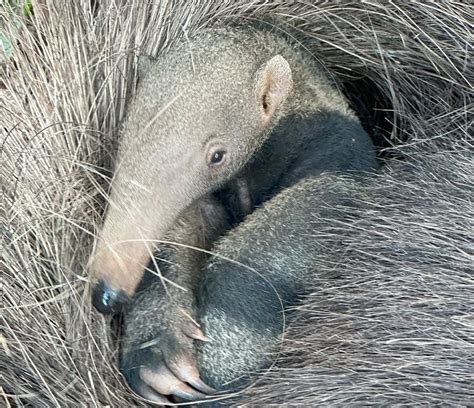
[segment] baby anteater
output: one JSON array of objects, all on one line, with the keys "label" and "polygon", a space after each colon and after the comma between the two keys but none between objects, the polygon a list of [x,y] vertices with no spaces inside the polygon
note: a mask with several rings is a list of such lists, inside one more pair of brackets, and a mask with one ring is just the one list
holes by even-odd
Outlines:
[{"label": "baby anteater", "polygon": [[[94,296],[94,304],[102,312],[112,312],[133,295],[154,252],[159,249],[154,262],[163,278],[148,283],[125,318],[125,331],[122,353],[122,368],[131,386],[140,394],[154,401],[165,402],[163,395],[173,395],[190,399],[198,398],[212,391],[200,378],[195,359],[193,339],[207,341],[205,334],[196,323],[196,288],[206,297],[219,290],[208,273],[204,290],[199,276],[206,267],[206,251],[228,229],[253,222],[262,213],[266,221],[258,233],[270,237],[281,207],[289,204],[288,190],[306,179],[328,179],[323,173],[342,173],[358,177],[378,167],[371,140],[341,94],[309,54],[277,33],[247,28],[210,29],[181,44],[155,61],[142,59],[140,81],[124,122],[108,211],[92,261],[92,274],[98,281]],[[300,268],[300,276],[275,272],[269,279],[272,289],[270,294],[264,283],[245,278],[251,293],[259,292],[262,299],[278,294],[284,305],[291,304],[300,292],[301,283],[314,268]],[[273,336],[278,313],[278,307],[262,308],[260,322]],[[290,200],[296,214],[305,214],[305,201]],[[232,318],[238,320],[249,312],[235,309]],[[271,246],[255,251],[254,256],[261,252],[282,251]],[[257,206],[264,206],[248,220],[244,217]],[[239,257],[238,243],[229,257]],[[253,244],[257,249],[260,244],[257,240]],[[211,379],[215,387],[222,386]]]}]

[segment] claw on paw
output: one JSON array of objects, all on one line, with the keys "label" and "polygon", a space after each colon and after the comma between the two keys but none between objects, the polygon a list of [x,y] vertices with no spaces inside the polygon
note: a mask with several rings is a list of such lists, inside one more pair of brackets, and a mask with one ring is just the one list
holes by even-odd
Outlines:
[{"label": "claw on paw", "polygon": [[182,398],[190,400],[196,400],[206,398],[206,394],[200,392],[192,388],[178,378],[164,365],[162,365],[155,371],[146,368],[140,370],[140,377],[145,384],[160,394],[169,396],[173,395]]},{"label": "claw on paw", "polygon": [[198,340],[205,342],[208,342],[212,340],[209,337],[205,336],[201,329],[191,322],[190,322],[187,326],[183,328],[183,332],[189,337],[193,339]]}]

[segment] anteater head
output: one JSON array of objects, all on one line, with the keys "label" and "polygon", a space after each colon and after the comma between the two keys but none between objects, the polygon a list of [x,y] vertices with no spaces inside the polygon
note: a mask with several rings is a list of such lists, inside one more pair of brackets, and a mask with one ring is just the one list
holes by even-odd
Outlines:
[{"label": "anteater head", "polygon": [[94,303],[101,312],[111,312],[133,294],[156,245],[173,225],[182,211],[194,202],[226,183],[238,173],[268,136],[276,122],[284,113],[284,103],[292,88],[292,74],[288,62],[280,55],[263,57],[243,44],[234,44],[230,38],[220,44],[217,38],[215,43],[192,44],[196,49],[188,49],[184,46],[154,62],[148,60],[142,74],[135,97],[129,107],[122,131],[108,209],[91,262],[91,272],[97,283],[94,293]]}]

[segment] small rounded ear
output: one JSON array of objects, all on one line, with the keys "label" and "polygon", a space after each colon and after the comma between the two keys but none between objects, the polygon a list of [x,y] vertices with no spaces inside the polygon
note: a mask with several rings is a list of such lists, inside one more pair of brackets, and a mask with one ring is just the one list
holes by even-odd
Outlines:
[{"label": "small rounded ear", "polygon": [[274,115],[277,109],[283,104],[290,92],[293,85],[291,68],[286,60],[281,55],[277,55],[268,61],[258,70],[256,78],[256,86],[255,90],[258,103],[263,124],[266,125]]}]

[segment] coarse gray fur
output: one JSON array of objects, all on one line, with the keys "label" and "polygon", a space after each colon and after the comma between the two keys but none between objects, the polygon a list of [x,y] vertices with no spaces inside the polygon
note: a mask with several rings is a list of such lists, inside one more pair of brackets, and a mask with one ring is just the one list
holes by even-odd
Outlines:
[{"label": "coarse gray fur", "polygon": [[[309,297],[290,314],[289,326],[274,357],[279,361],[238,403],[259,405],[291,403],[306,405],[310,400],[321,406],[344,405],[417,405],[470,406],[474,398],[470,385],[474,379],[474,329],[473,322],[474,302],[465,298],[474,296],[474,244],[473,240],[474,218],[472,199],[474,193],[472,141],[454,143],[451,149],[431,152],[413,150],[409,156],[411,162],[395,162],[367,184],[355,186],[347,180],[326,180],[331,186],[310,182],[303,191],[296,189],[295,195],[306,196],[306,190],[332,189],[346,199],[337,206],[337,216],[319,221],[317,211],[313,220],[319,228],[308,233],[311,237],[302,246],[304,253],[318,253],[316,278],[311,284]],[[247,343],[241,346],[241,337],[218,332],[219,317],[210,316],[214,319],[209,336],[217,336],[216,346],[207,343],[203,359],[208,365],[207,355],[236,371],[240,369],[238,356],[257,350]],[[282,211],[282,223],[287,217],[293,222],[293,214]],[[224,350],[236,348],[240,351],[233,355]],[[312,354],[310,361],[305,351],[309,346]],[[286,233],[278,238],[285,240]]]},{"label": "coarse gray fur", "polygon": [[[132,91],[136,69],[135,51],[156,57],[205,27],[237,20],[270,20],[284,30],[295,27],[300,39],[357,106],[365,105],[367,117],[376,113],[383,119],[368,127],[371,134],[397,143],[388,152],[393,159],[380,175],[354,193],[356,200],[337,215],[357,217],[358,223],[340,223],[337,218],[328,218],[321,236],[328,245],[342,237],[344,252],[329,251],[318,267],[320,277],[303,302],[293,309],[273,366],[232,400],[233,405],[370,406],[473,406],[474,288],[472,277],[473,184],[474,174],[472,126],[472,25],[473,5],[469,2],[357,2],[237,0],[232,2],[213,0],[143,2],[136,0],[97,2],[78,0],[65,7],[63,2],[34,2],[34,15],[18,34],[17,19],[2,20],[2,33],[15,36],[11,61],[0,68],[0,184],[1,271],[0,350],[0,402],[9,407],[146,406],[150,405],[131,391],[118,370],[118,347],[110,319],[92,310],[86,265],[104,210],[108,171],[114,159],[117,129]],[[226,336],[231,343],[239,337]]]}]

